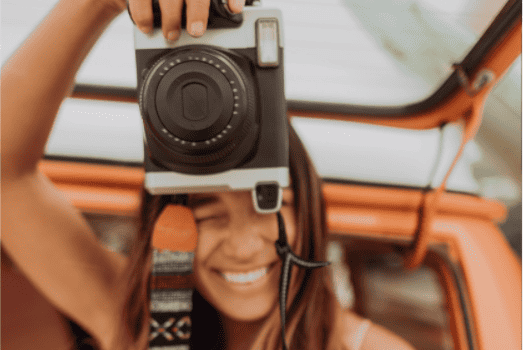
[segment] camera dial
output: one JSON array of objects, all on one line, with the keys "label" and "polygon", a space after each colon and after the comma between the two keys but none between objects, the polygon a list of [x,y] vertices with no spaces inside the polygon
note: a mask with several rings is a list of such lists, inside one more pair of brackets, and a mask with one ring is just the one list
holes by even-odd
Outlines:
[{"label": "camera dial", "polygon": [[191,173],[213,173],[232,168],[245,159],[256,143],[258,128],[256,121],[254,89],[251,82],[231,58],[219,51],[209,47],[197,46],[171,51],[155,62],[147,72],[139,96],[139,103],[146,130],[153,137],[149,142],[155,142],[154,147],[163,151],[165,157],[157,157],[157,161],[180,172]]}]

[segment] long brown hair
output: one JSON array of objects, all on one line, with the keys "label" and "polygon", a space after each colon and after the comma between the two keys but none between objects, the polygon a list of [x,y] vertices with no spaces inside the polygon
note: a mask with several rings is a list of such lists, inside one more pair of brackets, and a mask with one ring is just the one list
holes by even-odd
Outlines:
[{"label": "long brown hair", "polygon": [[[332,291],[330,274],[327,268],[310,270],[299,270],[292,282],[287,308],[287,344],[290,349],[314,350],[327,348],[334,330],[334,315],[339,307]],[[325,207],[322,195],[322,183],[301,141],[293,128],[289,126],[289,156],[292,187],[295,194],[295,208],[300,250],[299,254],[302,258],[313,261],[326,261],[327,233],[325,215]],[[170,201],[172,196],[151,196],[143,189],[140,230],[130,255],[129,278],[129,292],[124,313],[124,319],[128,333],[135,341],[144,340],[149,328],[149,296],[148,287],[151,250],[151,234],[156,220],[164,206]],[[267,349],[275,349],[281,346],[279,311],[273,310],[255,343]]]}]

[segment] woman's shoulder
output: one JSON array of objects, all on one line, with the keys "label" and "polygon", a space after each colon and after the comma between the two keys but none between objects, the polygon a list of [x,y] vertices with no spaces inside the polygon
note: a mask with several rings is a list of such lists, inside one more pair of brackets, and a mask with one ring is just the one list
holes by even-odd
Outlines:
[{"label": "woman's shoulder", "polygon": [[342,323],[340,326],[341,343],[343,344],[343,350],[414,350],[414,347],[402,338],[392,332],[381,326],[373,323],[369,320],[361,317],[349,310],[344,310],[340,319]]},{"label": "woman's shoulder", "polygon": [[[89,344],[93,350],[97,348],[95,340],[78,324],[64,314],[34,286],[32,282],[22,273],[0,245],[2,288],[2,344],[5,349],[32,349],[37,342],[39,350],[69,350],[78,348],[87,349]],[[127,263],[127,258],[117,253],[109,252],[111,261],[119,270],[123,271]]]},{"label": "woman's shoulder", "polygon": [[32,349],[36,343],[39,349],[60,350],[69,350],[73,348],[74,340],[66,321],[51,303],[38,292],[22,273],[21,274],[2,250],[1,261],[2,293],[2,347],[6,349]]}]

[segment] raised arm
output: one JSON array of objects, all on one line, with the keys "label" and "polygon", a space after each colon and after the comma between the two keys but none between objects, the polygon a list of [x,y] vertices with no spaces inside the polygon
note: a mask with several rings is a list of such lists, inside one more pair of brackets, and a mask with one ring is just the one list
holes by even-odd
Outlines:
[{"label": "raised arm", "polygon": [[71,89],[75,75],[81,63],[106,26],[125,8],[125,1],[62,0],[58,4],[26,41],[2,68],[2,235],[2,246],[17,267],[39,291],[61,311],[80,324],[106,347],[118,323],[118,288],[117,279],[123,269],[123,263],[99,245],[98,241],[81,215],[37,169],[37,164],[42,157],[48,136],[61,103]]},{"label": "raised arm", "polygon": [[2,68],[2,179],[17,178],[29,173],[34,173],[38,162],[42,157],[45,145],[59,107],[72,88],[75,76],[82,62],[107,25],[125,8],[125,0],[104,1],[100,0],[61,0],[51,12],[5,64]]},{"label": "raised arm", "polygon": [[[127,7],[125,0],[61,0],[53,10],[2,68],[2,176],[11,179],[35,172],[37,163],[42,157],[49,134],[59,107],[73,86],[74,78],[85,57],[108,24]],[[163,26],[162,30],[166,39],[177,39],[180,31],[181,15],[183,0],[159,0],[162,10]],[[189,33],[195,36],[202,36],[206,28],[210,0],[187,0],[187,13]],[[152,0],[129,0],[130,10],[135,21],[144,32],[150,32],[152,28]],[[229,0],[229,7],[237,13],[242,10],[244,0]]]},{"label": "raised arm", "polygon": [[[77,322],[100,341],[104,349],[117,350],[110,347],[120,322],[125,293],[122,289],[126,284],[119,282],[125,262],[103,249],[80,213],[37,168],[59,107],[73,86],[75,76],[82,62],[107,25],[128,6],[124,0],[60,0],[53,10],[2,68],[1,110],[2,162],[2,205],[1,244],[16,266],[39,291],[62,312]],[[170,33],[179,29],[182,0],[161,0],[164,35],[172,40]],[[197,29],[193,34],[198,37],[206,29],[192,23],[206,23],[210,0],[187,0],[187,15],[189,27]],[[148,31],[151,0],[130,0],[130,8],[134,18],[144,31]],[[230,7],[241,10],[241,6],[235,4]],[[121,349],[131,348],[121,343]]]}]

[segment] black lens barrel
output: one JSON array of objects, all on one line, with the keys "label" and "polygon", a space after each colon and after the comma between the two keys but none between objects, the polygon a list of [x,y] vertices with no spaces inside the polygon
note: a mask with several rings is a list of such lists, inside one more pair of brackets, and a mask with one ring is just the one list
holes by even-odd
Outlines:
[{"label": "black lens barrel", "polygon": [[156,149],[165,149],[164,155],[155,155],[158,161],[177,165],[178,171],[194,172],[194,167],[203,166],[207,167],[206,172],[221,171],[223,163],[231,164],[231,159],[235,159],[237,163],[241,162],[253,148],[257,138],[258,125],[256,119],[255,97],[253,84],[238,65],[227,55],[210,47],[197,46],[171,51],[163,56],[153,64],[146,74],[140,93],[139,103],[146,127],[146,131],[152,134],[152,142],[158,142]]}]

